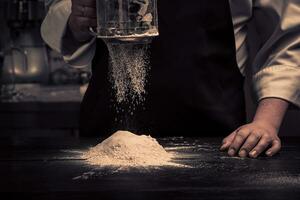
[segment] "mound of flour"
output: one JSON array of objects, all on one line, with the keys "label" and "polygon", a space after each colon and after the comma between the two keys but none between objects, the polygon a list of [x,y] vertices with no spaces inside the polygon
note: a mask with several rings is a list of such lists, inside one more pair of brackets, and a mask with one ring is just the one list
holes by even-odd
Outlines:
[{"label": "mound of flour", "polygon": [[125,131],[118,131],[110,137],[88,151],[84,155],[88,162],[93,165],[106,166],[115,166],[138,167],[156,166],[173,165],[177,165],[170,162],[172,158],[172,154],[166,152],[164,148],[152,137],[143,135],[139,136],[129,132]]}]

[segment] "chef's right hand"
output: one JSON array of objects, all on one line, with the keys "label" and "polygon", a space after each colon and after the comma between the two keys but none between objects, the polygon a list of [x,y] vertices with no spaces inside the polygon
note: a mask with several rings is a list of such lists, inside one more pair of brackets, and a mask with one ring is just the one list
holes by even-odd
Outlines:
[{"label": "chef's right hand", "polygon": [[75,39],[79,42],[84,42],[90,40],[93,36],[90,34],[89,29],[91,27],[96,27],[97,25],[96,3],[96,0],[72,0],[72,9],[70,17],[68,23],[69,29],[73,35]]}]

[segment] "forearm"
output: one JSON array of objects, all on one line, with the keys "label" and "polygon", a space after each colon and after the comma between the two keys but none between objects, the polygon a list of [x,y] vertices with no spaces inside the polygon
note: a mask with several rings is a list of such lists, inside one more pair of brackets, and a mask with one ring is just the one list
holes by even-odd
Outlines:
[{"label": "forearm", "polygon": [[282,121],[288,108],[289,104],[288,102],[282,99],[276,98],[265,98],[259,102],[259,105],[256,111],[255,118],[254,116],[253,122],[257,123],[262,124],[265,126],[269,126],[269,127],[274,129],[277,131],[279,131]]}]

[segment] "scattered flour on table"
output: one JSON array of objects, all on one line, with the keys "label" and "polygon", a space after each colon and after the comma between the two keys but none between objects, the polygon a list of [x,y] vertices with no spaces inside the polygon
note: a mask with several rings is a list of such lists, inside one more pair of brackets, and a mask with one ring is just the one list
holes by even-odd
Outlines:
[{"label": "scattered flour on table", "polygon": [[299,188],[300,188],[300,174],[291,174],[286,172],[282,172],[278,171],[279,172],[270,172],[257,174],[251,177],[249,182],[251,183],[268,186],[268,185],[273,187],[277,186],[282,188],[283,187],[289,187],[293,186]]},{"label": "scattered flour on table", "polygon": [[107,166],[143,167],[160,166],[182,166],[171,161],[174,156],[173,154],[167,152],[155,139],[150,136],[143,135],[139,136],[129,132],[125,131],[118,131],[110,137],[91,149],[82,156],[86,159],[90,165]]},{"label": "scattered flour on table", "polygon": [[149,69],[147,52],[148,46],[147,44],[129,44],[131,43],[123,44],[117,44],[107,43],[108,48],[110,56],[110,79],[112,83],[116,95],[116,99],[117,103],[127,102],[134,100],[136,103],[143,102],[144,98],[145,90],[146,79],[147,73]]}]

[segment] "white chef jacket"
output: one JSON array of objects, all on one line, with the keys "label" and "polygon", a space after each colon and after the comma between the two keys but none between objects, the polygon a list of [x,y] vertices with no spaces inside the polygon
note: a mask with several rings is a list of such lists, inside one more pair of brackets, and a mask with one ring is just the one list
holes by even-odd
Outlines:
[{"label": "white chef jacket", "polygon": [[[236,44],[236,57],[239,68],[242,74],[250,71],[254,91],[258,101],[270,97],[280,98],[289,101],[300,108],[300,0],[229,0],[230,4]],[[66,30],[67,22],[71,12],[71,0],[53,0],[41,28],[41,34],[46,43],[52,48],[62,54],[66,62],[75,67],[86,67],[90,65],[94,56],[96,47],[95,38],[75,50],[69,51],[67,46],[72,44],[69,38],[64,37]]]}]

